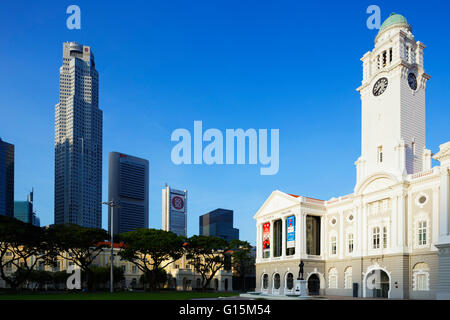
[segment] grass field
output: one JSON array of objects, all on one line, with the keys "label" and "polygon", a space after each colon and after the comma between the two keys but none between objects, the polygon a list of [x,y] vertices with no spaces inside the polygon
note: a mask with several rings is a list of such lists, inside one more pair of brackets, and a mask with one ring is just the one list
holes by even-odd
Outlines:
[{"label": "grass field", "polygon": [[106,292],[84,293],[76,292],[78,293],[26,293],[20,294],[0,293],[0,300],[184,300],[202,298],[211,298],[235,296],[239,294],[235,293],[205,292],[206,293],[198,292],[124,292],[110,293]]}]

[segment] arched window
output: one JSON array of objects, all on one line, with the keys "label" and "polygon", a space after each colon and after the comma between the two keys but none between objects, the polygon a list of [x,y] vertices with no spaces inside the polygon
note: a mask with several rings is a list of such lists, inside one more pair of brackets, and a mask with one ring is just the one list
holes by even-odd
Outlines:
[{"label": "arched window", "polygon": [[418,263],[414,266],[413,271],[413,291],[428,291],[430,290],[429,285],[429,268],[428,264],[424,263]]},{"label": "arched window", "polygon": [[279,289],[280,287],[280,276],[277,272],[274,276],[273,282],[274,280],[274,286],[273,284],[274,289]]},{"label": "arched window", "polygon": [[269,282],[269,278],[267,274],[264,274],[263,277],[263,289],[267,290],[268,288]]},{"label": "arched window", "polygon": [[352,267],[347,267],[344,272],[344,289],[352,289]]},{"label": "arched window", "polygon": [[288,273],[286,277],[286,288],[290,290],[292,290],[294,285],[294,278],[292,273]]},{"label": "arched window", "polygon": [[328,275],[329,281],[329,288],[332,289],[337,289],[338,287],[338,273],[336,268],[330,268],[329,271]]}]

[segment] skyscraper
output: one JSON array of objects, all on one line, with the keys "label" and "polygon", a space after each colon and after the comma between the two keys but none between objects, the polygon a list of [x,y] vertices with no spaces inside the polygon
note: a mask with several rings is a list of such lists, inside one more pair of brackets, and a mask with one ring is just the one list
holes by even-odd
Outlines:
[{"label": "skyscraper", "polygon": [[55,210],[55,224],[76,224],[87,227],[101,228],[102,174],[102,111],[98,106],[98,98],[99,78],[91,48],[74,42],[64,42],[63,47],[63,61],[60,71],[60,101],[55,107]]},{"label": "skyscraper", "polygon": [[34,191],[31,191],[27,198],[27,201],[14,201],[14,217],[17,219],[22,221],[26,223],[30,223],[36,226],[40,226],[40,220],[36,215],[34,211],[33,202],[34,204]]},{"label": "skyscraper", "polygon": [[[148,196],[149,192],[149,162],[147,160],[117,152],[109,152],[109,173],[108,200],[119,204],[119,207],[114,207],[113,224],[113,228],[114,234],[126,232],[141,228],[148,228],[149,218]],[[108,230],[111,231],[111,207],[109,207]]]},{"label": "skyscraper", "polygon": [[4,142],[0,137],[0,215],[5,215],[10,217],[14,217],[14,145]]},{"label": "skyscraper", "polygon": [[187,235],[187,190],[182,191],[173,189],[166,185],[166,186],[162,191],[162,229],[166,231],[171,231],[178,235],[185,236]]},{"label": "skyscraper", "polygon": [[239,229],[233,228],[233,210],[221,209],[219,208],[203,215],[199,217],[199,231],[200,235],[211,236],[219,237],[228,241],[235,240],[239,240]]}]

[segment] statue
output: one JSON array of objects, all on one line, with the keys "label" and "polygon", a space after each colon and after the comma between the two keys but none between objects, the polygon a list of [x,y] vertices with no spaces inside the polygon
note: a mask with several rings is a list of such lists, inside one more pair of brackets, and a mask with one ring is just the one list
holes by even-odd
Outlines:
[{"label": "statue", "polygon": [[299,266],[299,269],[298,280],[304,280],[303,275],[304,277],[304,263],[301,259]]}]

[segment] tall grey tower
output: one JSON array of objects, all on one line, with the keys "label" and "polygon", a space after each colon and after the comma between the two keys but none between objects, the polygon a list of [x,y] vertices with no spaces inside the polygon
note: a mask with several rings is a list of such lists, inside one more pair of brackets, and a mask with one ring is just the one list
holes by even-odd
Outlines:
[{"label": "tall grey tower", "polygon": [[148,196],[149,190],[149,162],[148,160],[117,152],[109,152],[109,172],[108,195],[108,200],[116,203],[120,206],[113,208],[109,207],[108,220],[108,225],[109,233],[111,230],[111,214],[114,213],[113,218],[113,228],[114,234],[118,234],[142,228],[148,228],[149,208],[149,200]]},{"label": "tall grey tower", "polygon": [[90,47],[73,42],[64,42],[63,47],[63,62],[60,68],[60,101],[55,107],[55,211],[55,224],[76,224],[87,227],[101,228],[102,174],[102,112],[98,106],[99,77],[95,65],[94,57]]}]

